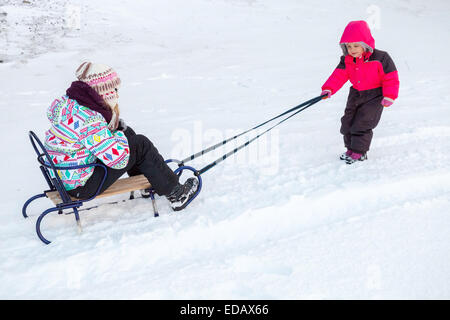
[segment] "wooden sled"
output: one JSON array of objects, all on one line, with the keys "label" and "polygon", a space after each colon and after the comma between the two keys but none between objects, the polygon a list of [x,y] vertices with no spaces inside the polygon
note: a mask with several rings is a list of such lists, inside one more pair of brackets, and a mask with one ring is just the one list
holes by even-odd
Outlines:
[{"label": "wooden sled", "polygon": [[[159,216],[154,195],[155,193],[146,177],[142,175],[135,176],[119,179],[108,188],[100,194],[100,192],[107,175],[107,167],[101,163],[96,163],[84,165],[67,167],[61,166],[55,166],[48,153],[39,139],[34,132],[30,131],[29,136],[32,145],[37,155],[37,159],[39,163],[41,171],[48,185],[49,189],[28,199],[24,204],[22,209],[22,213],[25,218],[29,217],[26,212],[27,208],[31,202],[37,199],[45,197],[51,200],[55,206],[48,209],[41,213],[36,222],[36,232],[40,240],[46,244],[52,243],[41,234],[40,226],[43,218],[51,212],[58,211],[59,214],[68,209],[73,211],[75,217],[79,232],[82,231],[79,213],[79,209],[84,203],[97,198],[102,198],[114,195],[130,192],[130,199],[134,199],[134,192],[138,190],[149,190],[149,196],[142,196],[146,198],[151,197],[155,217]],[[78,199],[70,196],[65,189],[63,184],[56,170],[71,170],[85,168],[89,167],[100,167],[104,169],[105,174],[94,196],[88,199]],[[175,162],[180,165],[174,172],[180,176],[184,170],[189,170],[195,173],[198,173],[194,168],[187,166],[182,166],[181,161],[170,159],[165,162]],[[197,196],[201,189],[202,182],[200,176],[196,176],[199,181],[199,186],[195,195],[186,205],[192,201]],[[54,171],[53,172],[54,179],[50,174],[50,170]]]}]

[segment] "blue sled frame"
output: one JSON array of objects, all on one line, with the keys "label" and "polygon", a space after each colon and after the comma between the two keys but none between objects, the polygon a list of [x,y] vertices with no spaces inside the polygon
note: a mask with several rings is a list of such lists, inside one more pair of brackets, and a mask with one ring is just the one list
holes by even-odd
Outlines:
[{"label": "blue sled frame", "polygon": [[[58,211],[58,214],[62,214],[65,209],[73,210],[78,228],[81,233],[81,223],[78,209],[86,202],[93,200],[98,196],[107,176],[107,167],[101,163],[97,163],[75,166],[56,166],[53,162],[41,141],[33,131],[29,131],[29,137],[32,145],[37,155],[37,159],[42,173],[48,185],[49,189],[28,199],[24,204],[22,210],[22,215],[27,219],[27,207],[35,200],[41,198],[46,197],[46,193],[57,191],[62,199],[61,203],[42,212],[36,222],[36,232],[40,240],[46,244],[52,243],[42,235],[40,226],[43,219],[46,215],[52,212]],[[71,170],[85,168],[89,167],[101,167],[104,171],[104,176],[94,196],[88,199],[81,199],[73,200],[66,191],[62,182],[58,174],[57,170]],[[181,161],[173,159],[169,159],[164,162],[168,163],[173,162],[180,166],[174,172],[180,177],[184,170],[192,171],[199,181],[198,189],[196,193],[186,205],[186,206],[200,193],[202,186],[202,178],[196,169],[192,167],[182,165]],[[152,200],[155,217],[159,216],[156,206],[154,194],[154,190],[150,188],[150,197]],[[54,179],[50,174],[50,169],[54,174]],[[132,195],[129,199],[133,199]]]}]

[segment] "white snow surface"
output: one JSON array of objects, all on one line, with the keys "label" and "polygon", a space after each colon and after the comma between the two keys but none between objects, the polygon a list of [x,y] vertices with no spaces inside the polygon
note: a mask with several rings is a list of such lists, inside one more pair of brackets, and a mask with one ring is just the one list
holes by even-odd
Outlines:
[{"label": "white snow surface", "polygon": [[[1,28],[0,79],[2,198],[0,205],[0,299],[450,299],[450,133],[449,63],[450,3],[446,1],[356,1],[234,0],[70,1],[4,1],[0,9]],[[336,95],[309,108],[249,147],[270,149],[253,162],[248,150],[203,174],[204,189],[185,211],[172,212],[165,198],[157,198],[161,216],[154,219],[150,200],[142,199],[106,205],[107,201],[127,199],[126,194],[92,202],[103,206],[80,213],[84,232],[78,234],[73,214],[50,214],[43,219],[42,232],[52,243],[45,246],[34,233],[38,214],[52,205],[49,199],[38,199],[28,207],[29,219],[22,218],[22,204],[30,197],[47,189],[27,135],[31,129],[42,138],[49,125],[45,109],[75,80],[74,71],[85,60],[113,66],[123,80],[120,92],[121,117],[138,132],[147,135],[166,158],[181,158],[265,120],[320,93],[320,87],[338,64],[341,53],[338,42],[345,26],[350,20],[375,19],[372,30],[377,48],[388,51],[397,66],[401,83],[400,94],[392,107],[386,108],[375,131],[368,161],[348,166],[337,158],[344,149],[339,129],[349,87],[348,83]],[[200,168],[238,144],[188,164]],[[79,21],[69,26],[67,12],[80,12]]]}]

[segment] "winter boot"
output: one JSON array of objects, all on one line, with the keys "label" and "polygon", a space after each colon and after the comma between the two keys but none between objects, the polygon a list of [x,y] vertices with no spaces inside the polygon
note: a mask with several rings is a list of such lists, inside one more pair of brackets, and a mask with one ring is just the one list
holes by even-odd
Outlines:
[{"label": "winter boot", "polygon": [[347,158],[346,161],[347,164],[352,164],[357,161],[363,161],[368,159],[367,154],[367,153],[360,154],[360,153],[353,152],[350,157]]},{"label": "winter boot", "polygon": [[341,160],[346,160],[351,157],[351,156],[353,152],[349,149],[347,149],[347,151],[345,153],[341,154],[340,159]]},{"label": "winter boot", "polygon": [[198,188],[198,180],[195,178],[189,178],[183,185],[179,184],[174,188],[170,194],[166,195],[167,199],[170,201],[172,209],[175,211],[178,211],[184,209],[195,194]]}]

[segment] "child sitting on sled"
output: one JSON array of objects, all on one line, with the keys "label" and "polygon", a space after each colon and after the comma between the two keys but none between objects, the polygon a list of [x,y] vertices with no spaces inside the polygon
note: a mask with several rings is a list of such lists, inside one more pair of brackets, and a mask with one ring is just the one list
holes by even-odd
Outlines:
[{"label": "child sitting on sled", "polygon": [[[144,174],[157,194],[166,196],[174,210],[182,210],[195,193],[198,187],[198,181],[194,178],[188,179],[184,184],[180,184],[177,176],[168,166],[153,144],[146,136],[136,133],[119,118],[118,93],[121,81],[116,72],[106,65],[83,62],[76,71],[78,81],[74,81],[63,96],[52,103],[47,112],[51,125],[50,129],[46,131],[45,146],[52,160],[56,166],[74,166],[94,163],[100,161],[107,166],[107,177],[100,192],[104,191],[125,173],[131,176]],[[95,194],[104,176],[104,170],[100,167],[58,171],[65,188],[71,196],[82,199],[90,198]]]},{"label": "child sitting on sled", "polygon": [[337,67],[322,87],[322,95],[326,94],[327,98],[336,93],[349,79],[353,86],[351,86],[344,115],[341,119],[341,127],[340,131],[344,138],[344,145],[348,150],[340,156],[340,160],[345,160],[348,165],[358,161],[363,161],[367,159],[367,155],[373,135],[373,130],[379,122],[384,107],[390,107],[398,96],[399,86],[398,74],[394,63],[387,52],[375,49],[375,42],[368,25],[365,21],[352,21],[346,27],[340,41],[343,54]]}]

